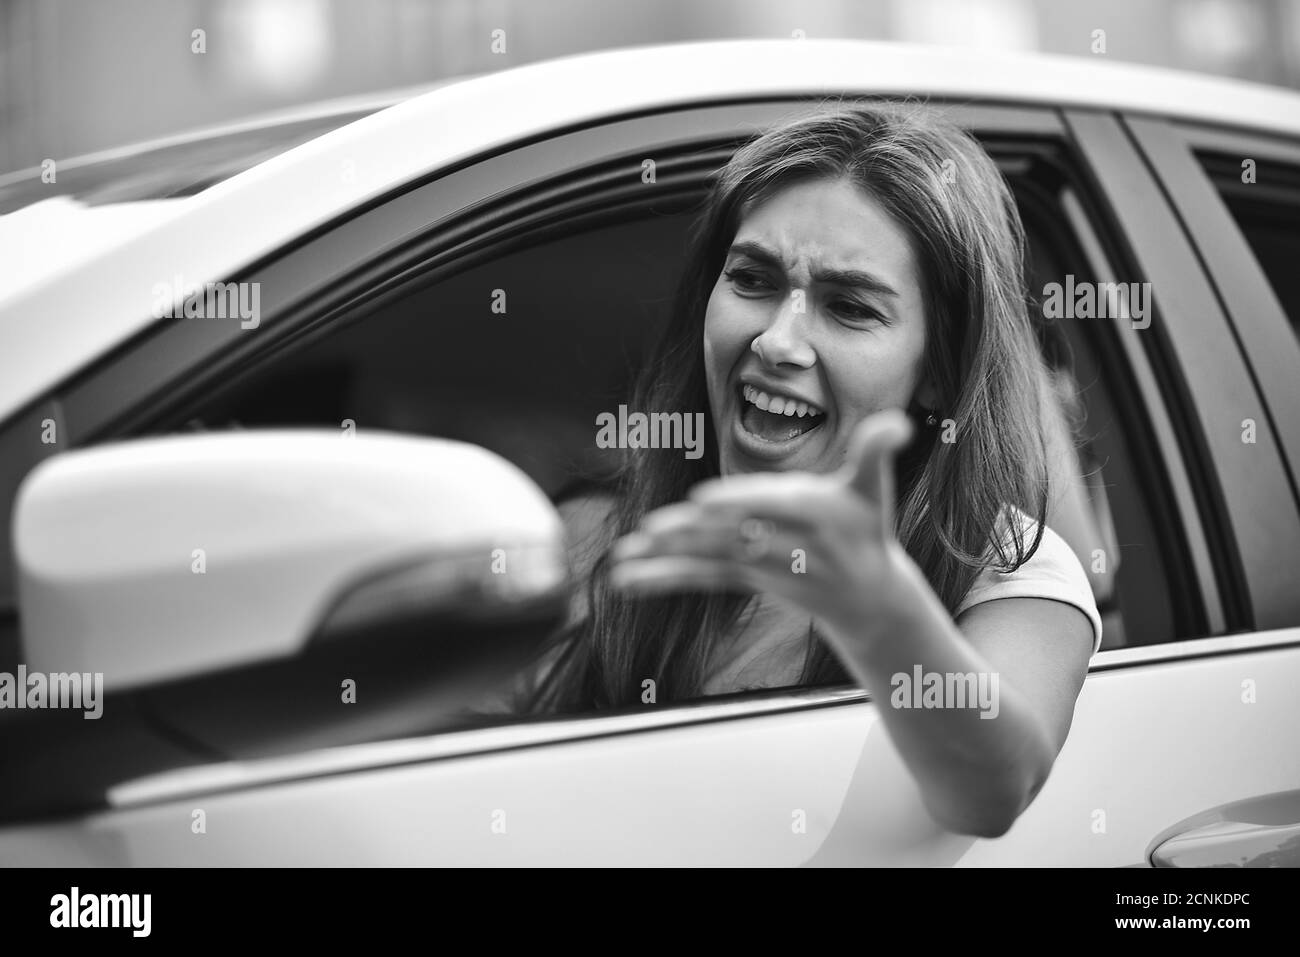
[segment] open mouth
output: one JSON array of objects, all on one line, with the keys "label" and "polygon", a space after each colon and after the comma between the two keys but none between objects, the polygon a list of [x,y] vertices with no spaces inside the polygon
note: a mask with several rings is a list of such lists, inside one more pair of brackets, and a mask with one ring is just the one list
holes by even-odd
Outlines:
[{"label": "open mouth", "polygon": [[809,403],[778,394],[767,392],[751,385],[742,384],[739,388],[741,403],[741,424],[745,431],[758,440],[774,444],[791,442],[819,428],[825,420],[826,416],[823,410]]}]

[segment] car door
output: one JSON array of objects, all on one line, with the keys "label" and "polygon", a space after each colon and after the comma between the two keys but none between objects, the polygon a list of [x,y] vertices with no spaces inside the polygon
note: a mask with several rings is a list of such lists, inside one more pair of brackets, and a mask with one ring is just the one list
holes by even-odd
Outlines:
[{"label": "car door", "polygon": [[[977,131],[1017,183],[1018,198],[1056,238],[1061,268],[1156,285],[1157,312],[1149,329],[1095,322],[1065,331],[1100,376],[1087,396],[1108,478],[1116,535],[1089,571],[1116,566],[1115,637],[1094,659],[1066,746],[1044,790],[1006,836],[988,841],[944,833],[930,821],[867,692],[848,687],[785,689],[602,714],[351,743],[333,749],[249,757],[234,743],[204,739],[222,730],[176,701],[153,718],[202,753],[107,778],[99,804],[48,824],[10,820],[0,833],[0,859],[52,863],[239,864],[1131,864],[1143,862],[1154,837],[1189,816],[1235,801],[1300,788],[1294,761],[1297,705],[1278,691],[1298,679],[1294,605],[1275,569],[1295,559],[1284,523],[1298,521],[1277,445],[1264,430],[1261,456],[1243,463],[1221,430],[1221,410],[1260,402],[1225,318],[1197,287],[1207,282],[1177,221],[1113,115],[966,106],[948,111]],[[567,236],[587,250],[666,247],[662,223],[685,213],[737,141],[807,104],[777,101],[674,110],[568,132],[459,169],[409,190],[254,268],[244,277],[272,291],[261,337],[214,331],[198,341],[184,325],[164,326],[50,396],[71,433],[86,443],[168,430],[193,420],[208,428],[236,408],[245,420],[297,393],[321,397],[305,414],[278,407],[304,424],[340,424],[349,407],[329,404],[330,379],[283,375],[290,358],[315,348],[336,361],[377,319],[414,323],[397,305],[414,288],[449,288],[442,317],[479,345],[497,340],[502,361],[476,367],[483,397],[558,355],[527,336],[530,323],[555,322],[569,354],[608,356],[643,341],[647,331],[624,316],[619,335],[602,349],[545,296],[514,285],[507,257]],[[387,385],[367,407],[374,420],[428,429]],[[489,308],[498,288],[520,307],[513,325]],[[553,473],[505,441],[544,487]],[[461,354],[441,327],[424,344]],[[539,405],[557,380],[540,376],[531,388]],[[653,306],[664,284],[647,283],[637,293]],[[592,402],[618,382],[591,379]],[[1256,535],[1270,507],[1278,534]],[[625,223],[633,224],[620,246],[609,237]],[[400,368],[418,385],[421,362]],[[1232,484],[1251,472],[1250,491]],[[191,828],[200,809],[208,828]]]},{"label": "car door", "polygon": [[[968,862],[1011,861],[1007,854],[1022,835],[1038,839],[1016,849],[1024,862],[1071,863],[1054,848],[1065,836],[1046,826],[1035,835],[1029,827],[1045,813],[1082,823],[1096,863],[1121,863],[1112,855],[1120,843],[1143,852],[1132,859],[1168,866],[1295,866],[1294,836],[1300,817],[1300,755],[1295,737],[1300,715],[1292,690],[1300,676],[1300,608],[1294,586],[1300,539],[1290,447],[1295,395],[1279,388],[1278,364],[1295,362],[1296,348],[1279,309],[1245,308],[1267,298],[1268,287],[1203,174],[1172,144],[1174,124],[1149,116],[1123,118],[1071,110],[1066,120],[1097,181],[1096,200],[1107,208],[1130,253],[1127,267],[1152,283],[1157,309],[1152,326],[1130,336],[1151,354],[1199,509],[1221,607],[1202,637],[1102,653],[1095,658],[1076,713],[1074,729],[1047,788],[1008,838],[976,849]],[[1049,807],[1063,788],[1075,798],[1066,809]],[[1104,242],[1094,242],[1094,255],[1105,260]],[[1274,351],[1254,356],[1251,341]],[[1085,793],[1095,802],[1089,808],[1077,800]],[[1208,224],[1220,231],[1208,242]]]}]

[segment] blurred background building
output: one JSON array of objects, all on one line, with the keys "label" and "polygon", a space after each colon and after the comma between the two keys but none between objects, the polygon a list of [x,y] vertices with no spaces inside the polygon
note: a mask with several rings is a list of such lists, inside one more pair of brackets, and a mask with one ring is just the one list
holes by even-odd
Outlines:
[{"label": "blurred background building", "polygon": [[853,37],[1093,56],[1093,30],[1106,30],[1106,57],[1300,88],[1300,0],[1031,0],[539,0],[0,0],[0,172],[38,165],[44,157],[62,158],[310,102],[427,83],[451,76],[494,70],[581,52],[652,43],[746,37]]}]

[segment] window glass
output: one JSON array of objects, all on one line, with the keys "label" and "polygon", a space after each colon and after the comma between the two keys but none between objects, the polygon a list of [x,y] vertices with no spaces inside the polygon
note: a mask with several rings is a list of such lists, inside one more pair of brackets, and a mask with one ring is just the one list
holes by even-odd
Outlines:
[{"label": "window glass", "polygon": [[1300,337],[1300,233],[1300,167],[1287,165],[1268,160],[1251,160],[1252,166],[1243,168],[1242,159],[1218,154],[1204,154],[1200,158],[1246,240],[1284,310],[1294,331]]}]

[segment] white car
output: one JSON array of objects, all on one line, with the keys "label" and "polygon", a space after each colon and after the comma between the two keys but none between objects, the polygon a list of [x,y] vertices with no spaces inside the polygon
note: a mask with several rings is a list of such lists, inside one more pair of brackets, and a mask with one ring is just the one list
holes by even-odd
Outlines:
[{"label": "white car", "polygon": [[[0,558],[0,673],[103,673],[101,714],[10,706],[0,712],[0,865],[838,864],[1166,866],[1300,864],[1300,269],[1300,95],[1083,58],[1010,57],[852,41],[787,40],[640,48],[558,60],[457,81],[389,104],[350,104],[66,163],[0,178],[0,530],[13,547]],[[1079,514],[1061,530],[1088,570],[1106,623],[1067,741],[1043,790],[1002,838],[948,834],[931,821],[867,694],[853,687],[784,689],[555,720],[469,725],[453,715],[536,646],[563,608],[563,529],[554,503],[610,480],[591,423],[616,403],[670,296],[686,231],[711,174],[744,139],[828,96],[907,98],[973,129],[1010,180],[1030,237],[1030,289],[1078,280],[1152,283],[1152,316],[1061,320],[1046,341],[1054,365],[1068,365],[1087,413]]]}]

